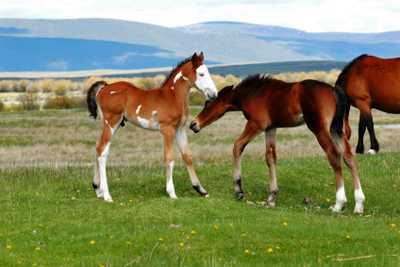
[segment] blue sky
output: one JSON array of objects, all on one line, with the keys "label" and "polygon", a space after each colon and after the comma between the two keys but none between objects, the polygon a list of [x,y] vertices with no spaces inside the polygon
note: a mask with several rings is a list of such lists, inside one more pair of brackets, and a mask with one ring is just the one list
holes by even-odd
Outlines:
[{"label": "blue sky", "polygon": [[112,18],[151,23],[170,27],[191,24],[206,21],[225,20],[291,27],[313,32],[332,31],[359,32],[376,32],[400,30],[400,0],[277,0],[222,0],[218,1],[210,0],[149,0],[143,1],[139,0],[82,0],[78,1],[68,0],[1,0],[0,11],[0,18]]}]

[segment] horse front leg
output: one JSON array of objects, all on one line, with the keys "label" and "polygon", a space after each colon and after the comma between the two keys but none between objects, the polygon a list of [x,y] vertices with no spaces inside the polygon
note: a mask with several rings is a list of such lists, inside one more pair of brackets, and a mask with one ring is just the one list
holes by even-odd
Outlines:
[{"label": "horse front leg", "polygon": [[161,127],[161,132],[163,136],[164,146],[164,159],[166,167],[166,191],[171,199],[177,199],[177,194],[176,196],[173,180],[174,157],[173,145],[175,133],[177,131],[172,127],[169,126],[165,127]]},{"label": "horse front leg", "polygon": [[209,196],[207,192],[202,186],[194,169],[192,159],[192,155],[191,151],[189,147],[187,135],[185,129],[181,128],[179,128],[176,133],[176,137],[177,143],[179,149],[183,160],[185,164],[190,177],[193,188],[202,196],[207,197]]},{"label": "horse front leg", "polygon": [[267,166],[268,164],[270,181],[269,186],[269,195],[267,200],[267,204],[271,207],[275,207],[278,194],[279,190],[277,181],[276,168],[276,127],[275,129],[267,130],[265,133],[266,151],[265,155]]},{"label": "horse front leg", "polygon": [[257,124],[249,120],[246,125],[244,130],[240,136],[235,142],[233,150],[233,158],[234,168],[233,173],[234,185],[235,197],[239,200],[243,199],[244,193],[242,189],[241,178],[241,156],[244,150],[248,143],[262,131],[257,125]]}]

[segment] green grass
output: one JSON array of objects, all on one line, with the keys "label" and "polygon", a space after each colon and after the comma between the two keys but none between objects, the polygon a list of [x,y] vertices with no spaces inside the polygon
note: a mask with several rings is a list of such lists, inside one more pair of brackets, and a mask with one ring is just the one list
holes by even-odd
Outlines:
[{"label": "green grass", "polygon": [[[334,201],[334,179],[326,161],[320,157],[301,158],[278,161],[278,175],[280,191],[277,209],[269,209],[258,203],[266,198],[266,167],[262,158],[256,161],[245,158],[243,164],[243,183],[247,194],[245,202],[234,201],[232,193],[231,167],[228,163],[198,166],[197,170],[204,185],[210,193],[210,199],[200,198],[191,188],[186,172],[179,164],[175,173],[175,185],[179,200],[169,200],[164,192],[164,176],[162,168],[134,168],[130,167],[110,168],[108,173],[111,192],[115,202],[111,204],[97,200],[90,186],[93,168],[85,167],[63,168],[20,168],[0,171],[0,266],[243,266],[263,266],[267,265],[296,266],[336,265],[351,266],[398,266],[400,262],[400,209],[398,197],[400,187],[399,170],[400,153],[389,154],[381,154],[375,157],[359,157],[361,176],[367,200],[364,216],[352,215],[353,202],[351,182],[348,178],[346,183],[349,202],[346,210],[340,215],[331,214],[328,208]],[[302,202],[305,196],[312,198],[312,204],[306,207]]]}]

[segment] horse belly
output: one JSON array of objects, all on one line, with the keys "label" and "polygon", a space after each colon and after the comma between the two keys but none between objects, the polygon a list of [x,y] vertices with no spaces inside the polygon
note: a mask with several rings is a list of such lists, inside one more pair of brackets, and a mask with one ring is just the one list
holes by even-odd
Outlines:
[{"label": "horse belly", "polygon": [[390,96],[385,96],[373,97],[371,107],[385,112],[398,114],[399,112],[400,114],[400,95],[394,95]]},{"label": "horse belly", "polygon": [[149,130],[159,130],[160,128],[159,122],[158,119],[158,114],[156,110],[152,110],[150,118],[147,117],[141,114],[140,111],[142,106],[140,104],[136,109],[136,110],[135,114],[130,116],[129,121],[130,121],[135,125],[141,128]]},{"label": "horse belly", "polygon": [[275,118],[273,124],[274,126],[278,127],[287,128],[292,127],[296,127],[301,125],[304,124],[304,117],[302,113],[298,113],[294,114],[281,114],[284,115],[279,117],[281,118]]}]

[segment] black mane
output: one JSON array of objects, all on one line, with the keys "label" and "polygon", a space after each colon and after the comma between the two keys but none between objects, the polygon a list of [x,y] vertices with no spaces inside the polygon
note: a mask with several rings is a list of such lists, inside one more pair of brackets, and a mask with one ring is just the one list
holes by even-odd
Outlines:
[{"label": "black mane", "polygon": [[188,62],[192,60],[192,56],[191,56],[187,58],[178,63],[175,68],[173,68],[166,78],[162,84],[163,87],[176,73],[177,69],[178,69]]},{"label": "black mane", "polygon": [[363,54],[354,59],[344,67],[342,71],[338,77],[338,78],[335,84],[335,87],[339,87],[343,89],[344,84],[348,74],[350,70],[353,65],[354,64],[365,57],[369,55],[367,54]]}]

